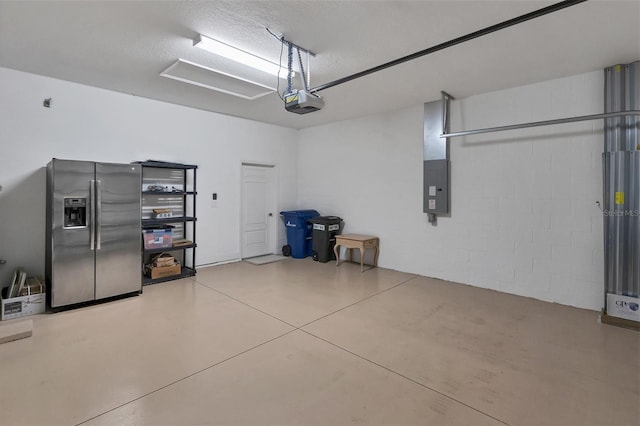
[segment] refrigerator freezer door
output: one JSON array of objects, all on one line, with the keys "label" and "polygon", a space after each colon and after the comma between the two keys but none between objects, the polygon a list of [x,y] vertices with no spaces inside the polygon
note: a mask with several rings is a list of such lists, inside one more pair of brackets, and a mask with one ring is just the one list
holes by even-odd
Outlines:
[{"label": "refrigerator freezer door", "polygon": [[141,166],[135,165],[96,163],[96,231],[96,300],[141,290]]},{"label": "refrigerator freezer door", "polygon": [[87,203],[86,221],[89,226],[94,217],[90,207],[90,194],[91,182],[94,178],[94,162],[89,162],[62,160],[53,159],[48,167],[48,193],[47,234],[51,236],[48,240],[47,252],[51,253],[47,268],[49,277],[52,308],[93,300],[95,296],[94,285],[94,252],[90,248],[91,232],[91,226],[64,228],[65,198],[75,200],[86,199]]}]

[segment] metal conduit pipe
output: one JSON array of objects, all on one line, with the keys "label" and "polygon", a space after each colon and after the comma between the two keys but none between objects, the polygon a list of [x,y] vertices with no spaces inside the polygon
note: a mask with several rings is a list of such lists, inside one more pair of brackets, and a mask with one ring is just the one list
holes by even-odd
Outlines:
[{"label": "metal conduit pipe", "polygon": [[439,138],[445,138],[458,137],[478,134],[513,130],[559,124],[593,120],[602,119],[607,119],[625,116],[640,116],[640,110],[631,110],[629,111],[624,111],[607,113],[581,116],[550,120],[517,124],[497,127],[461,131],[441,134]]}]

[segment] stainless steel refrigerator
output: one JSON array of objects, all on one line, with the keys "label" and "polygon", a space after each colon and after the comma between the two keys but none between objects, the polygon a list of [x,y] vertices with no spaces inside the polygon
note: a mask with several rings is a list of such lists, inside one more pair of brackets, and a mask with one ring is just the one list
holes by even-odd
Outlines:
[{"label": "stainless steel refrigerator", "polygon": [[56,308],[141,291],[141,167],[134,164],[118,164],[54,159],[47,165],[46,262],[47,300],[49,308]]}]

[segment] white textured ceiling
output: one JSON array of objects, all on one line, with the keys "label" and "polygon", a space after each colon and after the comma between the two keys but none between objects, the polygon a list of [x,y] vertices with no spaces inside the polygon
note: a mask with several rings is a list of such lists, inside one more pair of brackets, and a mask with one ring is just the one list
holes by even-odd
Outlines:
[{"label": "white textured ceiling", "polygon": [[459,97],[581,73],[640,59],[640,0],[614,1],[593,0],[320,92],[327,102],[323,110],[304,115],[288,113],[275,92],[252,101],[163,78],[158,75],[179,58],[213,68],[217,65],[214,55],[192,47],[192,40],[199,33],[219,39],[278,63],[280,55],[280,43],[266,32],[265,27],[318,54],[311,61],[311,86],[317,86],[554,3],[549,1],[401,1],[238,1],[190,1],[0,1],[0,66],[168,102],[295,128],[302,128],[400,108],[438,99],[441,89]]}]

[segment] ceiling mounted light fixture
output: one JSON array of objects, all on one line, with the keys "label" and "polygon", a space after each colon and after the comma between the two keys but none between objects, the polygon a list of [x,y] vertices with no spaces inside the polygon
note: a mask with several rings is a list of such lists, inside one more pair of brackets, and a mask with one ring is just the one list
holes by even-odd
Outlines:
[{"label": "ceiling mounted light fixture", "polygon": [[214,39],[199,34],[193,41],[193,45],[207,51],[266,73],[285,79],[287,78],[287,69],[282,67],[278,64],[262,58],[250,53]]},{"label": "ceiling mounted light fixture", "polygon": [[160,76],[231,95],[249,100],[253,100],[272,93],[277,89],[269,84],[269,79],[272,83],[275,79],[270,75],[264,75],[261,81],[253,81],[226,73],[191,62],[179,58],[176,62],[160,73]]}]

